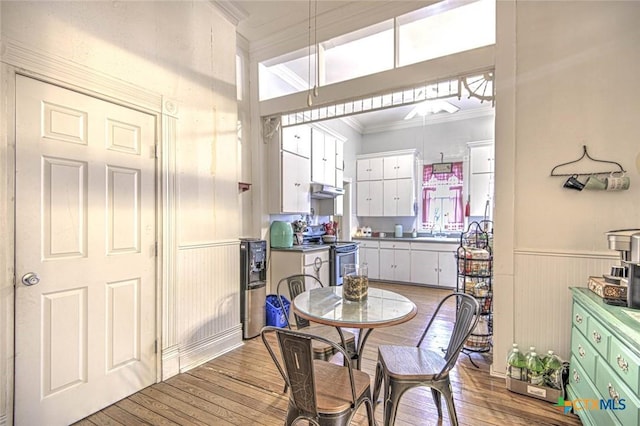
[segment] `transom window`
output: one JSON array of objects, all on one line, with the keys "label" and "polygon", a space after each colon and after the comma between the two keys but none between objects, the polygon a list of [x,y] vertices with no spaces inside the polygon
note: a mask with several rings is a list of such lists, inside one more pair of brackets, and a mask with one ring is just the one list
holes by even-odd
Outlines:
[{"label": "transom window", "polygon": [[348,80],[476,48],[495,44],[495,0],[446,0],[374,25],[321,42],[259,63],[259,101],[305,91],[319,82],[321,86]]}]

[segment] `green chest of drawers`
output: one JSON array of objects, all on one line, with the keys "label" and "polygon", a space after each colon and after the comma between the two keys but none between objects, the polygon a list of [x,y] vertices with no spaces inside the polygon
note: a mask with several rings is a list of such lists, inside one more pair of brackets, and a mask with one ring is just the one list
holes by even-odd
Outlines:
[{"label": "green chest of drawers", "polygon": [[640,311],[611,306],[603,303],[601,298],[584,288],[572,288],[573,297],[570,370],[567,392],[568,400],[572,402],[574,411],[585,425],[611,425],[640,426]]}]

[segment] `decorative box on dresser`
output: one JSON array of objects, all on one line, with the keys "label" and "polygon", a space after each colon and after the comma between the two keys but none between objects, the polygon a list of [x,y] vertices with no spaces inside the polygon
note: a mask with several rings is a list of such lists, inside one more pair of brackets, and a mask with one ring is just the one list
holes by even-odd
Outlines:
[{"label": "decorative box on dresser", "polygon": [[585,288],[572,288],[573,297],[570,366],[567,399],[573,401],[574,411],[585,425],[640,425],[640,311],[605,304],[599,296]]}]

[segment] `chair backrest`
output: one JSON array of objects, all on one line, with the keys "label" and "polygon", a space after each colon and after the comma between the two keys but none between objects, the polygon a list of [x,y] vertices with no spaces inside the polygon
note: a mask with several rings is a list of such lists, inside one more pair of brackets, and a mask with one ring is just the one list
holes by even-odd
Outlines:
[{"label": "chair backrest", "polygon": [[[307,290],[308,286],[313,288],[318,287],[323,287],[322,282],[315,276],[307,274],[296,274],[281,279],[278,283],[276,290],[280,306],[284,306],[284,302],[282,301],[285,285],[292,303],[295,297]],[[296,328],[300,329],[309,326],[309,321],[294,314],[296,324]],[[285,315],[288,329],[292,329],[289,317]]]},{"label": "chair backrest", "polygon": [[[298,418],[302,417],[318,421],[318,415],[316,393],[316,378],[314,372],[314,357],[312,345],[312,341],[316,340],[332,346],[347,359],[348,355],[344,349],[335,343],[323,338],[298,331],[268,326],[263,328],[261,333],[262,339],[275,364],[290,390],[290,399],[299,412]],[[281,356],[282,363],[278,360],[267,336],[271,333],[276,333]],[[351,384],[353,405],[356,400],[356,389],[351,363],[342,368],[348,368]],[[319,363],[328,361],[315,361]]]},{"label": "chair backrest", "polygon": [[421,346],[425,338],[435,319],[438,317],[442,307],[449,299],[456,298],[456,319],[452,329],[447,347],[445,351],[444,358],[446,362],[442,370],[436,377],[436,379],[446,374],[455,364],[464,344],[478,323],[480,311],[480,307],[478,301],[470,295],[458,292],[454,292],[441,300],[434,313],[422,334],[417,346]]}]

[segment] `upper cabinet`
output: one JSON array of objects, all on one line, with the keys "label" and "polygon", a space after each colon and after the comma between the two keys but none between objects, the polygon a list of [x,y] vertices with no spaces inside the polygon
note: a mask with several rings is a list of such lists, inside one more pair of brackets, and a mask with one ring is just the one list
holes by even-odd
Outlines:
[{"label": "upper cabinet", "polygon": [[[335,159],[336,157],[335,166],[338,171],[339,170],[343,171],[344,169],[344,141],[338,140],[336,138],[335,149]],[[340,183],[336,182],[338,186],[342,187],[342,183]]]},{"label": "upper cabinet", "polygon": [[411,154],[404,155],[400,155],[385,157],[383,159],[383,178],[386,179],[413,178],[415,171],[415,155]]},{"label": "upper cabinet", "polygon": [[470,216],[485,217],[492,220],[493,206],[494,178],[494,145],[492,141],[468,143],[469,155],[469,167],[470,173],[468,179],[468,186],[470,205]]},{"label": "upper cabinet", "polygon": [[305,213],[310,211],[310,174],[309,159],[284,151],[282,153],[282,207],[281,211],[284,213]]},{"label": "upper cabinet", "polygon": [[311,157],[311,182],[318,183],[332,186],[336,186],[336,139],[328,134],[314,128],[312,131],[311,144],[312,148]]},{"label": "upper cabinet", "polygon": [[274,214],[283,213],[310,213],[310,205],[311,163],[310,157],[311,151],[311,127],[304,125],[283,128],[280,139],[276,138],[268,142],[269,165],[268,170],[268,188],[269,212]]},{"label": "upper cabinet", "polygon": [[[403,216],[415,216],[416,212],[416,154],[415,150],[363,155],[357,159],[357,196],[356,215],[361,216],[386,216],[390,217]],[[373,191],[371,183],[378,182]]]},{"label": "upper cabinet", "polygon": [[487,144],[475,145],[469,144],[470,170],[472,174],[477,173],[494,173],[494,147],[492,143],[485,143]]},{"label": "upper cabinet", "polygon": [[383,212],[383,216],[415,216],[415,185],[413,179],[406,179],[385,179],[383,182],[383,195],[384,193]]},{"label": "upper cabinet", "polygon": [[383,157],[374,158],[360,159],[357,160],[357,180],[362,181],[379,180],[383,179]]},{"label": "upper cabinet", "polygon": [[310,158],[311,154],[311,127],[307,125],[297,125],[299,126],[285,127],[282,131],[282,150],[284,150],[301,156],[305,158]]}]

